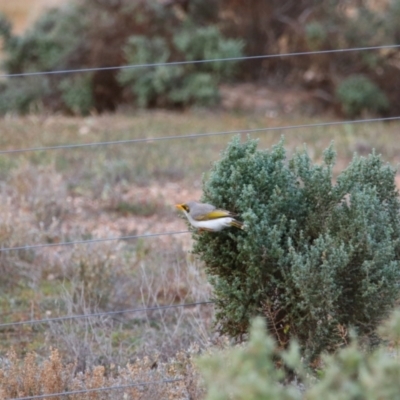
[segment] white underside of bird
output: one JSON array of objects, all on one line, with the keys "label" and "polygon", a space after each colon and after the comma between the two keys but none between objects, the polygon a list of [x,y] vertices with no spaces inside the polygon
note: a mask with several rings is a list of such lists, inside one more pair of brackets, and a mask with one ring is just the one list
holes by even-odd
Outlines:
[{"label": "white underside of bird", "polygon": [[190,216],[190,214],[183,210],[191,225],[195,227],[196,228],[213,231],[220,231],[226,228],[227,228],[231,227],[233,222],[237,220],[231,217],[225,217],[204,221],[198,221],[194,219]]},{"label": "white underside of bird", "polygon": [[243,223],[234,218],[236,215],[229,211],[217,208],[210,204],[192,201],[184,204],[177,204],[176,207],[183,212],[192,226],[201,230],[217,232],[230,227],[235,227],[240,229],[244,229]]}]

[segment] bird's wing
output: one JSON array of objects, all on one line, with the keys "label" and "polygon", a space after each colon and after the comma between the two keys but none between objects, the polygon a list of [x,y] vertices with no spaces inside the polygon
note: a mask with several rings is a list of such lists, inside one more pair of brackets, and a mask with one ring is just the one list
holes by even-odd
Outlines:
[{"label": "bird's wing", "polygon": [[215,219],[232,216],[232,214],[228,211],[220,209],[215,209],[213,210],[208,212],[204,212],[204,211],[200,214],[194,216],[193,218],[198,221],[202,221],[206,220]]},{"label": "bird's wing", "polygon": [[204,216],[209,213],[213,212],[216,208],[216,207],[210,204],[206,203],[195,203],[195,205],[196,209],[192,208],[190,212],[191,217],[195,220],[200,221],[204,220]]}]

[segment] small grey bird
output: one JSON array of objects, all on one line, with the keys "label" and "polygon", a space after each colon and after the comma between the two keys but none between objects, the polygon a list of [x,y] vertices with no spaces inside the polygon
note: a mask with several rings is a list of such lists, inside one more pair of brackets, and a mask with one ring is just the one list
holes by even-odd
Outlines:
[{"label": "small grey bird", "polygon": [[232,227],[232,226],[240,229],[244,229],[242,222],[238,221],[234,218],[236,215],[227,210],[219,209],[210,204],[191,201],[186,203],[175,205],[179,210],[183,211],[192,226],[201,230],[216,232],[226,228]]}]

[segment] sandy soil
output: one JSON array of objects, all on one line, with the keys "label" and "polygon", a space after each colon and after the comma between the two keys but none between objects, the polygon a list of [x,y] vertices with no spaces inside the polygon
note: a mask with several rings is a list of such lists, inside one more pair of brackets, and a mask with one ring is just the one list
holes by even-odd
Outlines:
[{"label": "sandy soil", "polygon": [[14,33],[21,33],[38,17],[44,8],[53,6],[65,3],[61,0],[0,0],[0,11],[9,17],[13,22]]}]

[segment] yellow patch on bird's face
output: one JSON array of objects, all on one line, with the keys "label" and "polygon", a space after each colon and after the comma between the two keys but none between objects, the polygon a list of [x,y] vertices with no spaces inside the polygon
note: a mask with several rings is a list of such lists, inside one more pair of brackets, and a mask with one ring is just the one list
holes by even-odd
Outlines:
[{"label": "yellow patch on bird's face", "polygon": [[188,212],[190,211],[188,206],[185,204],[177,204],[176,207],[177,209]]}]

